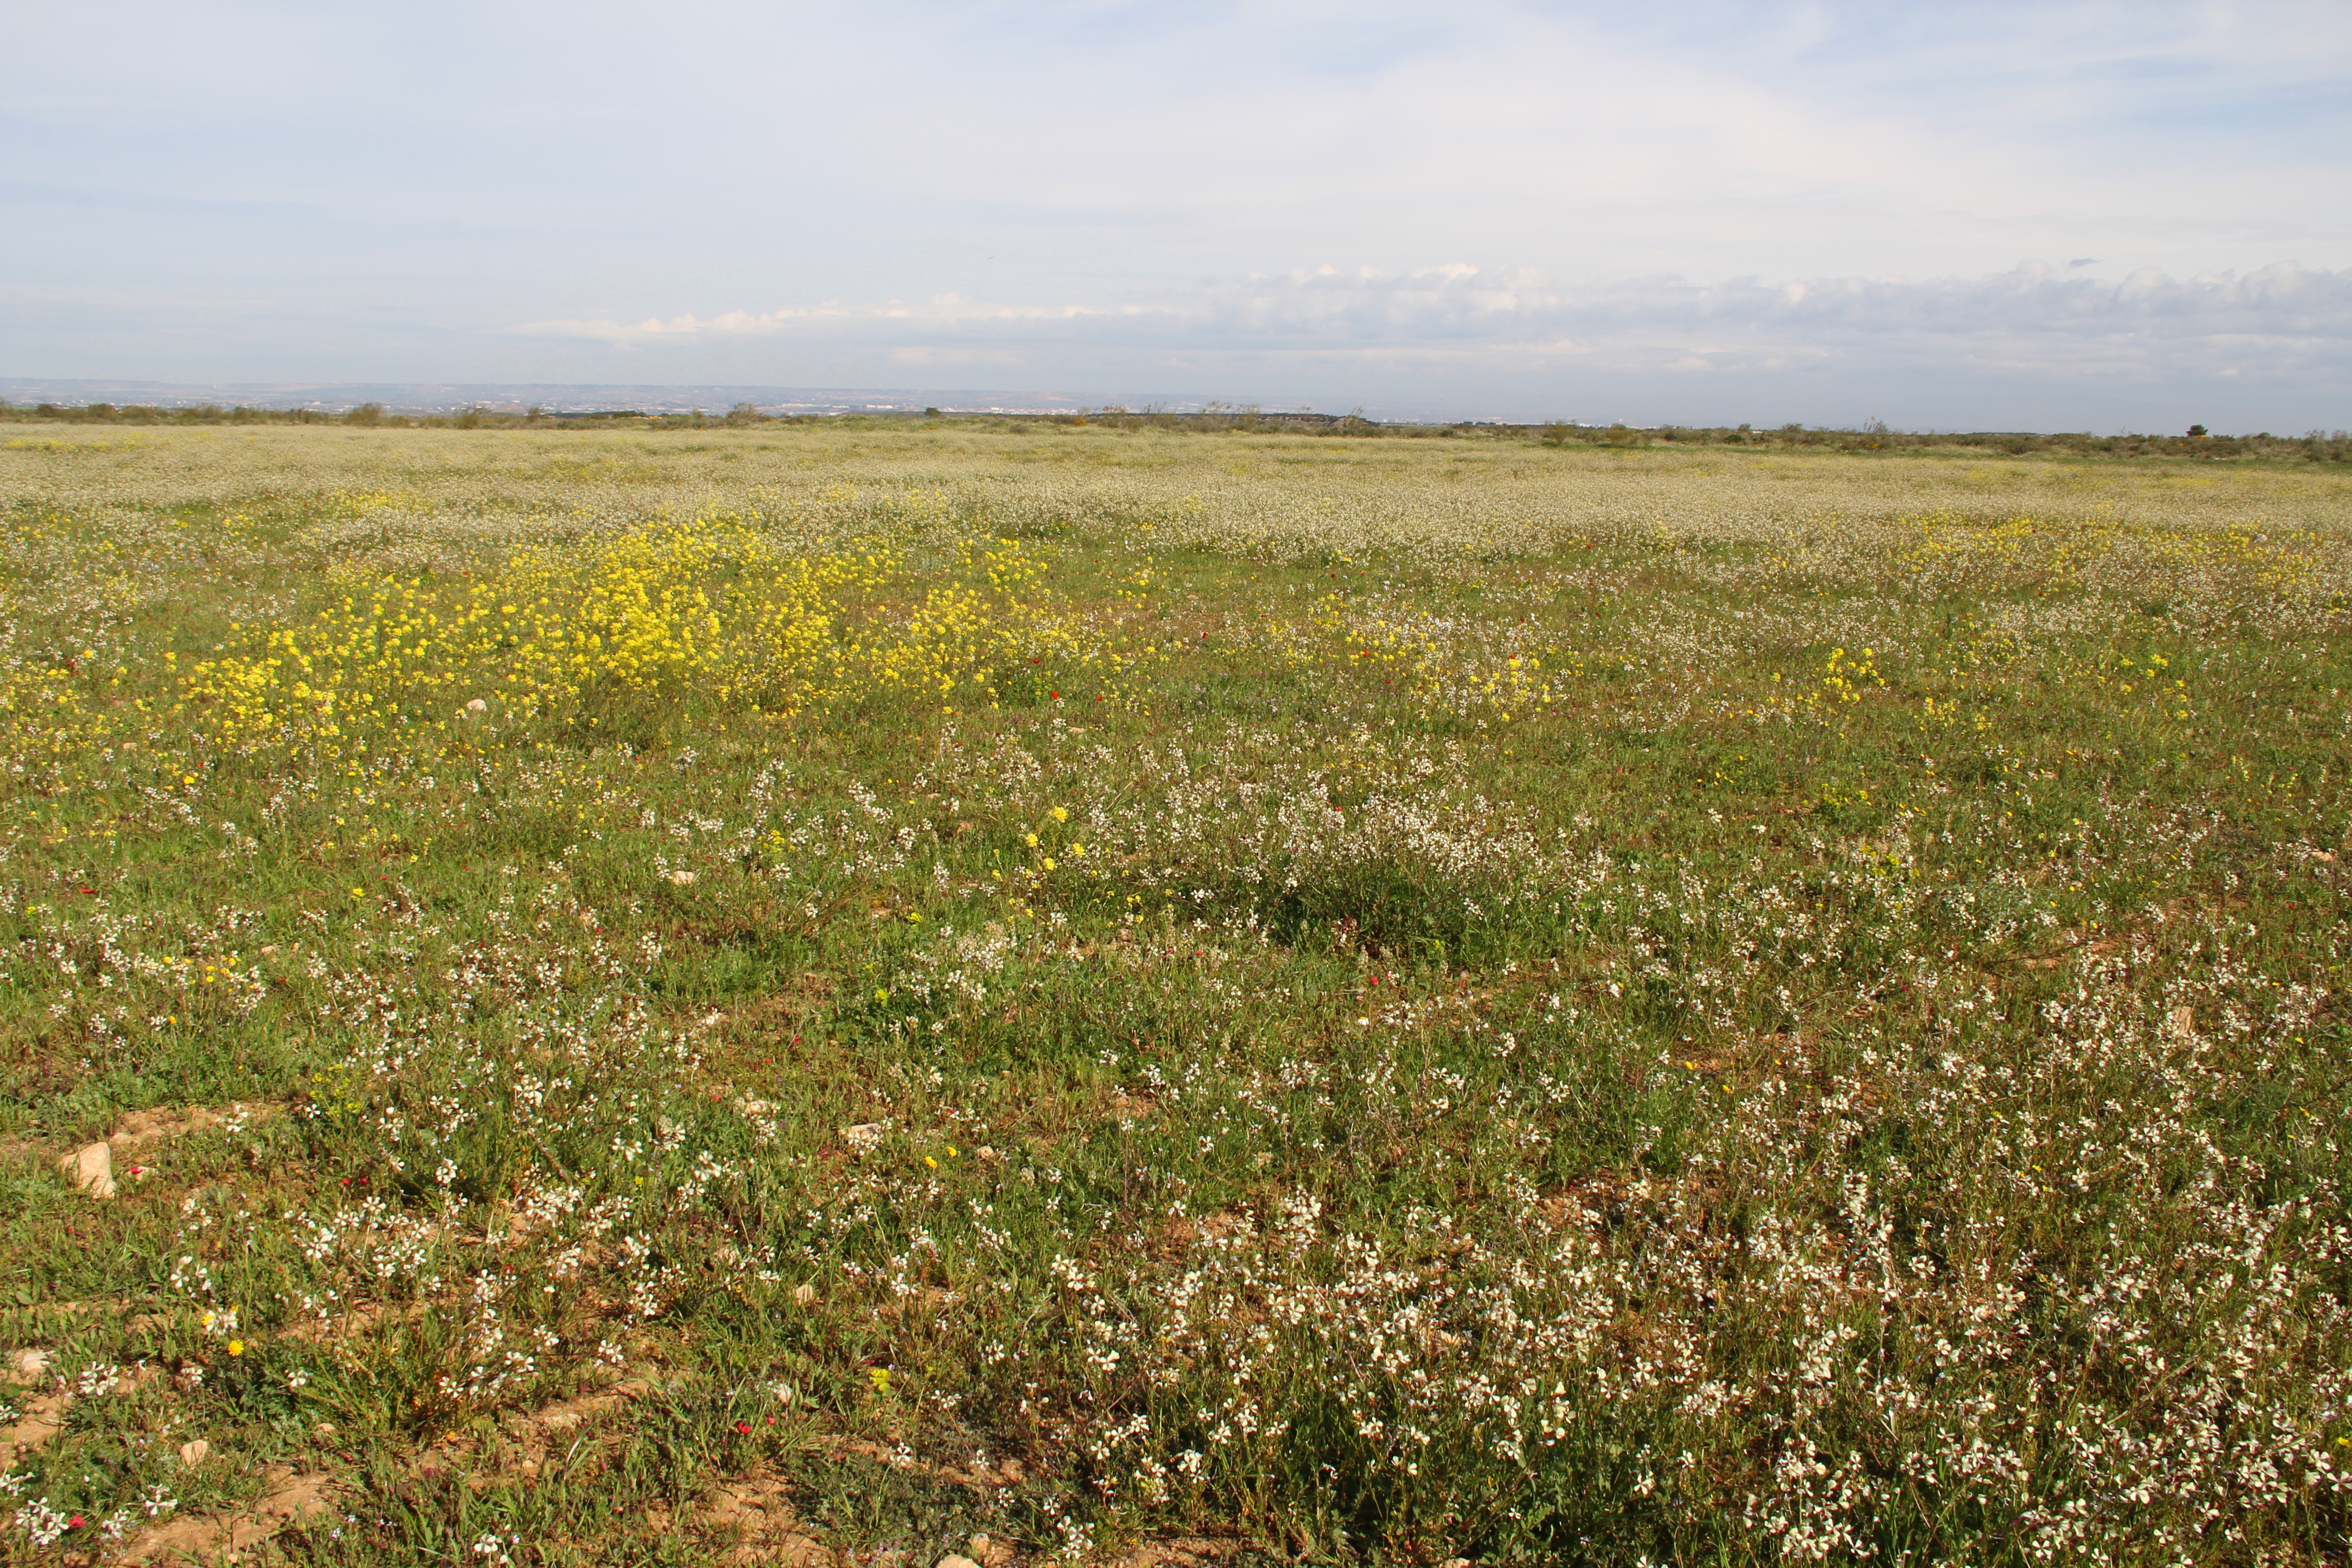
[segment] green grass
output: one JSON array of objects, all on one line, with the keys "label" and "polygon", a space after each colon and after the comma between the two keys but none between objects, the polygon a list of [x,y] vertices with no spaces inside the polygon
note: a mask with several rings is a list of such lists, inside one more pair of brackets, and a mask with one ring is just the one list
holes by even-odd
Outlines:
[{"label": "green grass", "polygon": [[[733,1549],[941,1556],[983,1534],[1026,1563],[1185,1547],[1236,1563],[2340,1562],[2352,1393],[2344,942],[2352,509],[2328,475],[2140,465],[1657,452],[1118,431],[544,433],[163,430],[135,451],[8,450],[0,760],[0,1348],[47,1356],[5,1399],[61,1425],[13,1454],[5,1561],[111,1560],[311,1485],[321,1500],[257,1549],[302,1563],[706,1563]],[[711,674],[446,721],[447,697],[310,747],[226,746],[179,672],[392,579],[449,605],[530,540],[580,549],[691,511],[733,513],[796,552],[881,541],[906,564],[838,611],[840,637],[898,637],[968,541],[1021,537],[1041,554],[1043,596],[988,602],[988,646],[940,700],[875,685],[766,712]],[[55,1158],[112,1132],[118,1196],[73,1192]]]}]

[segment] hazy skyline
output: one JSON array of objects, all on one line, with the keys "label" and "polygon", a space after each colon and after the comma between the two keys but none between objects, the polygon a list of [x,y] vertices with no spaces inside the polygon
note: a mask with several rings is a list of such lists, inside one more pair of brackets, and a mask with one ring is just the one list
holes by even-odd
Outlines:
[{"label": "hazy skyline", "polygon": [[9,245],[0,264],[0,376],[97,378],[1166,388],[1178,395],[1446,416],[2109,428],[2352,426],[2352,9],[2339,5],[1687,5],[1663,12],[1475,0],[1451,6],[1066,4],[817,6],[417,5],[389,12],[221,4],[118,6],[102,30],[69,11],[22,11],[0,71]]}]

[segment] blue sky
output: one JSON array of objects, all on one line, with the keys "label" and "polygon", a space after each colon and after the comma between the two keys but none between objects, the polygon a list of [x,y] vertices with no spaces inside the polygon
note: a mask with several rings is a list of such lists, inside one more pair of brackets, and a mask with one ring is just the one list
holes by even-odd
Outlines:
[{"label": "blue sky", "polygon": [[1159,5],[1089,0],[870,5],[124,4],[17,9],[0,64],[0,375],[177,380],[711,383],[1120,391],[1446,416],[2113,429],[2352,426],[2352,7],[2342,4],[1579,5],[1501,1]]}]

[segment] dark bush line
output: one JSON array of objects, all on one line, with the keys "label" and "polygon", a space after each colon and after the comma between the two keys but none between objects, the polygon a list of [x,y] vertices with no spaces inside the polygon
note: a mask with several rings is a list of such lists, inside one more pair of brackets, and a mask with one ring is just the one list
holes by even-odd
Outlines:
[{"label": "dark bush line", "polygon": [[2199,425],[2178,437],[2132,433],[2105,437],[2081,433],[1896,431],[1874,422],[1856,429],[1810,427],[1790,424],[1771,429],[1665,426],[1640,428],[1551,423],[1531,430],[1538,439],[1549,446],[1648,446],[1676,445],[1828,448],[1845,451],[1959,449],[2003,455],[2178,457],[2212,460],[2246,458],[2298,458],[2313,461],[2352,461],[2352,432],[2313,430],[2301,437],[2280,437],[2266,431],[2239,436],[2216,436]]},{"label": "dark bush line", "polygon": [[718,417],[701,413],[667,414],[635,411],[550,411],[538,405],[520,412],[480,406],[444,413],[394,413],[373,402],[334,412],[312,408],[268,408],[241,405],[225,407],[215,404],[176,406],[99,403],[79,406],[52,404],[14,405],[0,400],[0,422],[163,426],[273,425],[414,428],[602,428],[614,426],[698,428],[734,426],[816,423],[819,416],[768,416],[744,405]]},{"label": "dark bush line", "polygon": [[2201,425],[2176,437],[2137,434],[1898,431],[1875,421],[1854,429],[1788,424],[1775,427],[1595,425],[1556,421],[1541,424],[1465,421],[1449,424],[1381,423],[1362,416],[1280,412],[1213,405],[1196,412],[1118,407],[1024,416],[943,413],[937,409],[848,415],[771,415],[741,403],[721,415],[694,412],[497,410],[483,406],[433,414],[399,414],[372,403],[340,411],[218,405],[12,405],[0,400],[0,422],[147,426],[314,425],[421,428],[708,428],[856,423],[956,426],[1019,433],[1036,426],[1207,433],[1307,434],[1332,437],[1531,441],[1556,447],[1721,447],[1745,448],[1810,448],[1846,452],[1945,450],[2012,456],[2294,459],[2314,462],[2352,462],[2352,432],[2312,430],[2302,436],[2210,434]]}]

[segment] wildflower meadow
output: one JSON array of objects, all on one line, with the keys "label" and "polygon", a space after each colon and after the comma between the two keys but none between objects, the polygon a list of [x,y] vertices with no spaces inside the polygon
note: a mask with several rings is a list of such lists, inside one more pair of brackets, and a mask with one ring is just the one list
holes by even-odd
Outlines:
[{"label": "wildflower meadow", "polygon": [[2352,478],[2293,459],[1658,448],[983,421],[854,421],[688,431],[0,426],[0,1562],[502,1563],[2326,1564],[2352,1553],[2352,1234],[2347,1151]]}]

